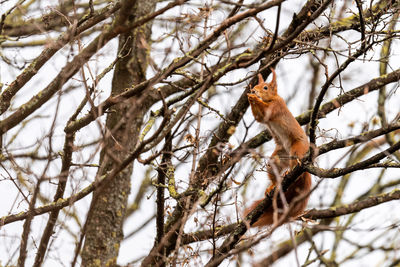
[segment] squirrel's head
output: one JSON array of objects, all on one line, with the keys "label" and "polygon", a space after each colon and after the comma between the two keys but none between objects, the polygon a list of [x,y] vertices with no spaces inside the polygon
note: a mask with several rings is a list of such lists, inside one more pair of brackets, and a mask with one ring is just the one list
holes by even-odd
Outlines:
[{"label": "squirrel's head", "polygon": [[273,98],[277,96],[277,89],[276,74],[273,68],[270,68],[273,75],[272,81],[270,83],[266,83],[263,79],[262,75],[259,72],[258,77],[259,81],[258,84],[251,89],[251,93],[257,95],[262,101],[267,102],[271,101]]}]

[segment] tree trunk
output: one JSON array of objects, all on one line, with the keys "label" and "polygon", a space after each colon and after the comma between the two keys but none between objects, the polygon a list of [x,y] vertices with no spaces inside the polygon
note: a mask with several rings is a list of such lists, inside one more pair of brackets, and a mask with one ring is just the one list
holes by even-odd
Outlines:
[{"label": "tree trunk", "polygon": [[[132,164],[126,168],[107,184],[95,192],[88,215],[85,232],[85,241],[82,253],[82,266],[115,266],[123,233],[122,228],[127,205],[127,199],[130,192],[130,181],[133,168]],[[137,104],[137,99],[133,98],[118,105],[107,116],[104,148],[101,153],[100,160],[99,176],[108,172],[126,156],[130,149],[134,148],[138,141],[139,133],[145,113],[151,104],[141,102],[142,106]],[[147,58],[151,34],[151,22],[119,37],[119,43],[118,56],[123,56],[116,65],[112,83],[112,95],[120,94],[126,88],[145,80],[147,65]],[[151,0],[144,1],[140,0],[133,9],[132,7],[130,20],[134,20],[144,15],[154,11],[157,1]]]}]

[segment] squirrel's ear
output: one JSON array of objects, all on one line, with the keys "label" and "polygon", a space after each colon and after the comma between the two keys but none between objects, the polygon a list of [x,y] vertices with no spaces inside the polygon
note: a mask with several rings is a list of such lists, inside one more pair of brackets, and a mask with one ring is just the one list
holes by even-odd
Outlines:
[{"label": "squirrel's ear", "polygon": [[272,89],[276,91],[277,89],[276,74],[274,69],[272,68],[270,68],[271,71],[273,75],[272,81],[269,84],[269,85]]},{"label": "squirrel's ear", "polygon": [[264,80],[261,73],[259,73],[258,75],[259,83],[258,81],[259,84],[264,83]]}]

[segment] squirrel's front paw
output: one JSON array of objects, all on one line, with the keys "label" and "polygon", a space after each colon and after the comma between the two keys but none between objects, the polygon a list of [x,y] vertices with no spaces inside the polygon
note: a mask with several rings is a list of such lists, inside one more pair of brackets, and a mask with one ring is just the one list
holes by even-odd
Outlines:
[{"label": "squirrel's front paw", "polygon": [[248,93],[247,95],[249,102],[254,102],[258,101],[258,96],[252,93]]}]

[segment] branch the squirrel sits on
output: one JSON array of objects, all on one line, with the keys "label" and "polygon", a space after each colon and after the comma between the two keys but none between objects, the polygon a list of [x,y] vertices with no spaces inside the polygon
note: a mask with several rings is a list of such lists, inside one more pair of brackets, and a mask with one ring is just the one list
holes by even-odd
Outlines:
[{"label": "branch the squirrel sits on", "polygon": [[[271,156],[267,167],[267,171],[271,184],[265,191],[266,196],[281,180],[282,176],[291,169],[296,166],[305,155],[309,148],[309,144],[307,136],[297,121],[288,109],[284,100],[278,95],[277,91],[276,72],[271,68],[273,76],[271,83],[264,82],[262,75],[258,74],[259,83],[252,88],[250,93],[247,94],[248,98],[254,118],[259,122],[265,124],[270,132],[276,144],[275,149]],[[290,204],[294,199],[299,197],[300,200],[291,207],[288,214],[290,218],[295,218],[302,214],[307,205],[311,184],[311,178],[309,173],[305,172],[292,184],[284,194],[287,203]],[[282,200],[277,200],[278,211],[275,211],[271,205],[256,222],[251,227],[270,225],[274,223],[274,212],[277,212],[278,218],[282,215]],[[252,204],[250,208],[246,209],[245,214],[249,213],[263,200],[261,199]]]}]

